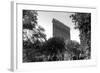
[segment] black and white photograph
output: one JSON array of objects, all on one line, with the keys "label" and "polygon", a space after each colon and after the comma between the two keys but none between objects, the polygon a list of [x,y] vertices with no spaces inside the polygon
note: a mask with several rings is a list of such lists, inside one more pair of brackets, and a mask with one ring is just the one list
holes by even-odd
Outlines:
[{"label": "black and white photograph", "polygon": [[23,63],[38,62],[43,62],[66,61],[83,60],[90,60],[91,58],[91,13],[87,12],[75,12],[59,11],[41,10],[34,10],[23,9],[22,12],[22,59]]}]

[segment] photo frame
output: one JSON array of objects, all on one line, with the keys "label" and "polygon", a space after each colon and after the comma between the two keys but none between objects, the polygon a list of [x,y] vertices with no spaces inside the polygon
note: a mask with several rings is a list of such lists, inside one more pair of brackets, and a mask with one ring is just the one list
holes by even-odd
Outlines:
[{"label": "photo frame", "polygon": [[[52,5],[45,5],[29,3],[21,2],[12,2],[11,5],[11,15],[12,13],[11,22],[11,28],[12,32],[11,36],[12,40],[11,55],[11,70],[16,71],[25,71],[29,70],[48,69],[65,68],[69,67],[73,67],[90,66],[95,66],[97,62],[96,61],[96,49],[94,45],[96,45],[92,42],[96,40],[94,38],[93,36],[95,32],[96,18],[96,8],[94,7],[82,7],[68,6]],[[27,12],[24,16],[24,11],[29,11],[33,14],[35,9],[40,15],[44,14],[45,16],[46,18],[45,18],[44,17],[44,16],[40,16],[42,17],[41,20],[36,23],[40,23],[38,22],[42,21],[45,22],[44,25],[46,22],[45,21],[47,19],[51,20],[50,19],[49,17],[52,17],[53,18],[52,23],[58,24],[60,25],[55,25],[55,27],[58,26],[56,27],[61,26],[58,28],[60,29],[59,32],[60,35],[60,31],[62,30],[63,32],[61,32],[62,33],[64,32],[64,29],[68,29],[68,33],[69,31],[70,30],[70,32],[74,29],[69,29],[68,27],[65,26],[64,27],[61,25],[63,21],[64,19],[65,21],[64,17],[60,17],[63,16],[65,13],[66,15],[66,21],[70,23],[68,18],[69,14],[72,14],[73,16],[73,12],[75,15],[75,13],[86,14],[86,15],[90,14],[90,21],[89,21],[91,28],[90,26],[91,31],[89,32],[92,34],[89,34],[90,38],[90,41],[89,39],[91,46],[90,44],[91,50],[91,54],[89,59],[84,58],[84,60],[80,59],[76,59],[76,56],[75,59],[77,60],[74,60],[74,57],[69,57],[73,59],[65,60],[65,59],[63,60],[57,60],[58,58],[56,56],[56,59],[57,61],[54,61],[55,58],[51,58],[53,59],[52,61],[48,61],[46,60],[47,61],[41,60],[43,61],[37,61],[39,60],[33,61],[34,60],[30,61],[29,58],[27,61],[26,57],[24,62],[23,59],[24,61],[23,56],[23,51],[27,51],[25,50],[23,50],[23,35],[24,25],[23,27],[24,21],[28,24],[28,22],[32,22],[29,24],[33,24],[33,21],[27,20],[28,16],[27,18]],[[46,28],[47,34],[51,34],[47,36],[50,37],[52,37],[54,35],[56,34],[53,34],[54,32],[51,30],[54,30],[54,25],[53,28],[50,28],[49,24],[43,27],[45,27]],[[33,30],[33,26],[30,27],[26,26],[25,25],[25,29],[28,28]],[[70,37],[68,38],[72,40],[72,37],[71,33],[70,34],[71,37],[67,36]],[[62,20],[61,22],[57,20],[57,18]],[[50,14],[47,18],[46,15],[47,14]],[[55,33],[57,34],[58,32],[56,32],[58,30],[55,30]],[[63,36],[65,35],[61,34],[61,36]],[[30,15],[30,18],[32,15],[34,14]],[[45,20],[43,21],[42,19],[45,19]],[[25,18],[25,19],[22,18],[26,17]],[[71,27],[71,25],[68,26]],[[80,55],[79,53],[78,57]],[[49,51],[48,54],[50,51],[49,49]],[[51,60],[50,58],[48,59]],[[52,34],[51,32],[52,32],[53,32]],[[75,39],[77,39],[76,37]],[[31,54],[33,55],[33,53]],[[33,58],[33,56],[31,57]],[[37,57],[36,55],[35,57]],[[50,57],[52,56],[48,56]],[[42,58],[44,59],[44,57]],[[62,57],[60,58],[62,59]],[[77,22],[76,23],[77,25]],[[36,53],[37,55],[37,52]]]}]

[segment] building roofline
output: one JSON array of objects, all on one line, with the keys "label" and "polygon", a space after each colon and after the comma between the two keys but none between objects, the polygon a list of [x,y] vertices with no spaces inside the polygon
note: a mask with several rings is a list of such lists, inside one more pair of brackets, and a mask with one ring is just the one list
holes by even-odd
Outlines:
[{"label": "building roofline", "polygon": [[[68,29],[69,31],[70,29],[70,27],[69,27],[60,21],[54,18],[53,18],[52,22],[58,22],[64,25],[63,26],[63,27]],[[61,25],[57,24],[55,24],[59,26]]]}]

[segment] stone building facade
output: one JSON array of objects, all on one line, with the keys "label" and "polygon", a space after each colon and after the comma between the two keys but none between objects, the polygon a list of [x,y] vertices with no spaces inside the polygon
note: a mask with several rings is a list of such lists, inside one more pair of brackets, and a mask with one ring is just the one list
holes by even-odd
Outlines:
[{"label": "stone building facade", "polygon": [[64,39],[65,40],[70,40],[70,28],[58,20],[57,19],[53,19],[52,21],[53,25],[53,37],[60,37]]}]

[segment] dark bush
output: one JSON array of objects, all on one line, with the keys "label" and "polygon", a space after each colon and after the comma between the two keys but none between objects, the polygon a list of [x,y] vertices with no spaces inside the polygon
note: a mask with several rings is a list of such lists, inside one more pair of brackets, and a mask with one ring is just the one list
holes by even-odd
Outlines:
[{"label": "dark bush", "polygon": [[44,55],[49,56],[49,59],[47,60],[53,61],[58,60],[62,60],[63,58],[64,51],[66,50],[65,47],[65,43],[63,38],[58,37],[55,37],[51,38],[47,41],[46,41],[42,47],[42,51],[40,51],[44,53],[42,54],[46,54]]}]

